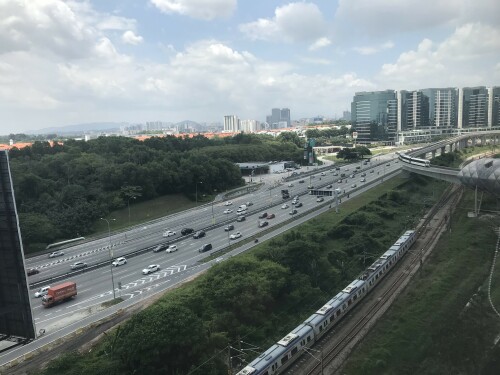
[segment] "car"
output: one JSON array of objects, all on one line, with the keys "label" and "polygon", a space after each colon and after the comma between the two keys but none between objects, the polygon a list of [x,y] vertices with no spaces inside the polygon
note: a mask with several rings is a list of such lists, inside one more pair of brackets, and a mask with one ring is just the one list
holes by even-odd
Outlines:
[{"label": "car", "polygon": [[233,210],[231,209],[227,209],[223,211],[224,214],[228,214],[233,212]]},{"label": "car", "polygon": [[340,167],[335,167],[335,170],[340,171]]},{"label": "car", "polygon": [[351,188],[355,188],[358,186],[356,184],[352,184],[351,187]]},{"label": "car", "polygon": [[238,211],[237,214],[239,217],[241,215],[245,215],[247,213],[246,209],[244,210]]},{"label": "car", "polygon": [[360,181],[360,182],[364,182],[367,180],[365,178],[361,178]]},{"label": "car", "polygon": [[290,206],[289,205],[285,203],[285,205],[284,203],[281,207],[281,209],[286,209]]},{"label": "car", "polygon": [[295,208],[299,208],[303,206],[304,205],[300,202],[299,202],[295,204]]},{"label": "car", "polygon": [[71,270],[75,270],[82,269],[87,267],[87,264],[83,262],[77,262],[75,263],[71,265],[70,264]]},{"label": "car", "polygon": [[223,204],[226,206],[228,206],[232,205],[232,201],[227,201]]},{"label": "car", "polygon": [[38,298],[42,297],[48,293],[48,288],[49,290],[50,286],[43,286],[45,287],[41,287],[38,291],[37,290],[34,294],[35,297]]},{"label": "car", "polygon": [[245,206],[241,207],[241,206],[237,209],[237,213],[245,212],[246,211],[246,207]]},{"label": "car", "polygon": [[290,187],[294,187],[294,184],[292,183],[290,183],[286,186]]},{"label": "car", "polygon": [[326,173],[325,172],[321,172],[320,175],[322,176],[326,176]]},{"label": "car", "polygon": [[302,180],[299,180],[299,183],[304,183],[306,181]]},{"label": "car", "polygon": [[163,237],[168,237],[176,235],[176,232],[175,231],[167,230],[163,233]]},{"label": "car", "polygon": [[335,172],[334,171],[333,176],[338,176],[338,174],[339,173]]},{"label": "car", "polygon": [[170,245],[166,250],[167,253],[171,253],[177,251],[178,249],[177,245]]},{"label": "car", "polygon": [[212,244],[208,243],[210,244],[205,244],[201,247],[198,250],[198,252],[202,253],[208,251],[212,249]]},{"label": "car", "polygon": [[224,229],[224,231],[228,232],[229,231],[234,230],[234,225],[232,224],[227,225]]},{"label": "car", "polygon": [[290,215],[294,215],[298,213],[299,212],[295,209],[291,210],[289,213]]},{"label": "car", "polygon": [[348,177],[353,178],[354,178],[354,174],[352,174]]},{"label": "car", "polygon": [[233,240],[233,239],[237,239],[241,237],[242,237],[242,236],[241,232],[236,232],[232,234],[231,234],[229,238]]},{"label": "car", "polygon": [[390,163],[387,163],[386,166],[390,166]]},{"label": "car", "polygon": [[127,264],[127,261],[125,257],[118,257],[120,258],[116,258],[112,263],[112,266],[117,267],[121,265]]},{"label": "car", "polygon": [[39,270],[34,268],[31,268],[27,270],[27,276],[31,276],[39,273],[41,272]]},{"label": "car", "polygon": [[160,244],[156,246],[153,250],[154,253],[159,252],[164,250],[168,247],[167,246],[166,244]]},{"label": "car", "polygon": [[253,203],[249,201],[247,202],[246,203],[247,206],[252,206],[253,204]]},{"label": "car", "polygon": [[356,169],[360,169],[362,167],[360,166],[356,166]]},{"label": "car", "polygon": [[268,225],[268,222],[266,221],[260,221],[258,224],[259,227],[264,227]]},{"label": "car", "polygon": [[269,214],[268,214],[266,218],[268,219],[272,219],[275,218],[275,214],[271,213]]},{"label": "car", "polygon": [[361,177],[365,177],[366,175],[366,173],[362,173],[361,176]]},{"label": "car", "polygon": [[312,189],[315,187],[312,185],[308,185],[307,189],[308,187],[308,189]]},{"label": "car", "polygon": [[203,231],[200,231],[196,232],[193,236],[194,239],[198,239],[203,237],[207,234]]},{"label": "car", "polygon": [[316,202],[323,202],[324,200],[324,198],[322,197],[317,197]]},{"label": "car", "polygon": [[246,220],[246,217],[244,216],[241,216],[237,217],[236,221],[238,222],[242,222]]},{"label": "car", "polygon": [[55,251],[49,254],[49,258],[54,258],[59,256],[63,256],[64,254],[64,252],[62,251]]},{"label": "car", "polygon": [[330,184],[326,186],[327,189],[331,189],[333,186],[334,185]]},{"label": "car", "polygon": [[144,275],[148,275],[148,274],[156,272],[160,270],[160,266],[156,264],[151,264],[153,265],[150,265],[146,268],[142,270],[142,274]]},{"label": "car", "polygon": [[340,179],[336,182],[341,183],[342,183],[342,179]]},{"label": "car", "polygon": [[187,235],[190,234],[194,232],[194,229],[190,228],[184,228],[181,230],[181,234],[183,235]]},{"label": "car", "polygon": [[370,173],[374,173],[374,169],[372,169],[371,168]]},{"label": "car", "polygon": [[257,217],[260,219],[263,219],[267,217],[267,212],[265,212],[261,214]]}]

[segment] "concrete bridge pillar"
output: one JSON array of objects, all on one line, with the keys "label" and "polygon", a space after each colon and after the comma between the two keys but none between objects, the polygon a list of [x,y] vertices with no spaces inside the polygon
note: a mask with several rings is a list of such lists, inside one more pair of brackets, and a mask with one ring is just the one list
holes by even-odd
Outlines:
[{"label": "concrete bridge pillar", "polygon": [[442,146],[444,147],[441,147],[441,151],[440,154],[443,155],[446,153],[446,146]]},{"label": "concrete bridge pillar", "polygon": [[436,150],[432,150],[432,158],[433,160],[436,156]]},{"label": "concrete bridge pillar", "polygon": [[487,145],[486,144],[486,136],[483,135],[481,138],[481,146]]}]

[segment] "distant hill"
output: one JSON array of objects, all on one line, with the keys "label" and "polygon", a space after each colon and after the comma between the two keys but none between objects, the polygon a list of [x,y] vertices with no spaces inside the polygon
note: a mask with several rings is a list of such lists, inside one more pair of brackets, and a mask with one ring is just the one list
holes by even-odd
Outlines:
[{"label": "distant hill", "polygon": [[126,126],[130,124],[124,122],[120,123],[110,122],[106,122],[104,123],[88,123],[69,125],[57,127],[53,127],[45,128],[37,130],[27,131],[26,134],[51,134],[55,133],[59,135],[69,135],[82,134],[90,132],[116,132],[120,130],[120,126]]}]

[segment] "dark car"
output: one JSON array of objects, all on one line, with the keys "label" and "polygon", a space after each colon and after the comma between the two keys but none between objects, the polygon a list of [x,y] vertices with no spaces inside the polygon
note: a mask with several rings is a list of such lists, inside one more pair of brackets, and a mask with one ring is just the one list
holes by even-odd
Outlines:
[{"label": "dark car", "polygon": [[271,213],[272,214],[268,214],[266,218],[268,219],[272,219],[275,218],[275,214]]},{"label": "dark car", "polygon": [[193,238],[198,239],[203,237],[207,234],[203,231],[200,231],[196,232],[193,236]]},{"label": "dark car", "polygon": [[266,221],[263,221],[259,222],[258,226],[260,227],[264,227],[268,225],[268,222]]},{"label": "dark car", "polygon": [[229,231],[234,230],[234,225],[231,224],[227,225],[224,229],[224,231]]},{"label": "dark car", "polygon": [[205,244],[200,248],[199,248],[198,252],[202,253],[208,251],[212,249],[212,244],[208,243],[210,244]]},{"label": "dark car", "polygon": [[257,217],[260,219],[263,219],[267,217],[267,212],[265,212],[263,213]]},{"label": "dark car", "polygon": [[306,181],[302,180],[299,180],[299,183],[304,183]]},{"label": "dark car", "polygon": [[194,232],[194,229],[190,228],[184,228],[181,230],[181,234],[183,235],[187,235],[190,234]]},{"label": "dark car", "polygon": [[153,250],[154,253],[159,252],[167,249],[168,246],[165,244],[160,244],[156,246]]},{"label": "dark car", "polygon": [[27,270],[27,275],[30,276],[37,274],[41,271],[38,270],[33,268],[31,268]]},{"label": "dark car", "polygon": [[303,204],[300,202],[299,202],[295,204],[296,209],[297,208],[302,207]]},{"label": "dark car", "polygon": [[241,216],[237,217],[236,221],[238,222],[242,222],[246,220],[246,217],[244,216]]},{"label": "dark car", "polygon": [[291,215],[293,215],[297,214],[298,211],[295,209],[292,210],[288,213]]}]

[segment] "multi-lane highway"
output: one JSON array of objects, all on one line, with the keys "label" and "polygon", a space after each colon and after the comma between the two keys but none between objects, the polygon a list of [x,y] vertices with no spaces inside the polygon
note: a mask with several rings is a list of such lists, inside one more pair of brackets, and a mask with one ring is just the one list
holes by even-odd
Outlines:
[{"label": "multi-lane highway", "polygon": [[[32,290],[32,304],[37,330],[44,328],[49,332],[80,318],[76,311],[90,311],[91,307],[111,299],[114,291],[115,295],[127,299],[141,298],[146,294],[167,288],[209,266],[200,261],[216,251],[225,249],[231,244],[237,253],[237,244],[244,240],[257,237],[264,231],[314,208],[335,203],[333,197],[325,197],[325,202],[318,202],[315,196],[309,195],[308,185],[312,184],[315,189],[322,189],[331,184],[331,189],[339,188],[342,193],[354,195],[360,193],[374,185],[374,181],[380,182],[383,176],[391,174],[401,167],[392,154],[366,164],[358,163],[343,167],[337,172],[332,166],[309,176],[298,175],[293,181],[283,182],[280,175],[268,176],[265,184],[259,191],[233,199],[230,206],[226,201],[209,204],[155,221],[122,233],[111,233],[111,239],[107,237],[64,249],[64,255],[56,258],[43,255],[27,259],[25,267],[38,269],[40,273],[29,278],[31,283],[67,274],[64,279],[75,281],[78,286],[78,298],[49,309],[42,307],[40,299],[33,296],[36,289]],[[178,251],[171,253],[151,251],[158,243],[173,243],[178,246]],[[181,230],[188,227],[197,230],[206,229],[206,236],[199,239],[181,235]],[[244,222],[236,222],[238,206],[252,201],[252,206],[248,207]],[[81,260],[89,265],[88,269],[82,272],[71,273],[70,265]],[[303,207],[297,208],[298,214],[290,215],[292,198],[298,194]],[[127,257],[127,264],[111,268],[110,254],[115,259],[122,256]],[[152,264],[158,264],[161,270],[144,276],[142,270]],[[289,207],[281,208],[285,202],[281,196],[281,189],[289,189],[290,197],[286,202]],[[205,243],[212,243],[212,251],[199,254],[198,249]],[[276,216],[272,219],[259,219],[263,211]],[[177,232],[172,237],[162,237],[165,230]],[[241,231],[241,239],[231,239],[229,235]],[[229,223],[234,224],[234,230],[226,232],[223,228]],[[141,249],[147,249],[142,253],[132,257],[128,255]],[[262,220],[270,224],[262,229],[257,224]],[[95,268],[91,266],[105,262],[107,266]],[[232,212],[224,213],[229,208]]]}]

